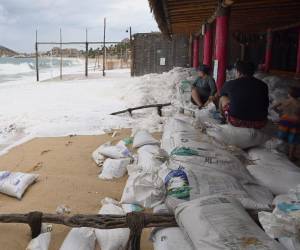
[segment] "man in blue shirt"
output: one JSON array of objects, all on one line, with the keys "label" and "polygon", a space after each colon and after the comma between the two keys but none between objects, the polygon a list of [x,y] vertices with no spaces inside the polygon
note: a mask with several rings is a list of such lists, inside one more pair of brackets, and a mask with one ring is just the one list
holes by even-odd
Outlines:
[{"label": "man in blue shirt", "polygon": [[214,97],[217,91],[216,85],[214,80],[210,75],[210,70],[209,66],[203,64],[197,69],[198,73],[198,76],[194,83],[192,88],[191,101],[200,108],[204,107],[207,103],[214,100]]}]

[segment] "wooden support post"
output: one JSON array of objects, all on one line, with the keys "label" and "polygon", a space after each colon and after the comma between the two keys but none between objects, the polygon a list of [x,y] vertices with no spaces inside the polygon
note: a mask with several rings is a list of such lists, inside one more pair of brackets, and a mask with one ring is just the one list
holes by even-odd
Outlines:
[{"label": "wooden support post", "polygon": [[62,31],[60,28],[60,78],[62,81],[62,74],[63,60],[62,45]]},{"label": "wooden support post", "polygon": [[187,66],[192,67],[193,61],[193,52],[192,54],[193,48],[193,41],[192,34],[190,34],[189,39],[189,45],[188,49],[189,47],[188,54],[189,59],[188,62],[189,60],[189,65]]},{"label": "wooden support post", "polygon": [[227,56],[228,34],[228,27],[230,11],[229,7],[225,8],[221,7],[220,6],[217,13],[216,26],[216,49],[217,71],[217,79],[216,81],[218,92],[220,92],[224,83],[226,80],[226,74]]},{"label": "wooden support post", "polygon": [[211,69],[212,63],[212,48],[213,42],[212,25],[210,24],[206,24],[205,27],[204,39],[203,54],[203,64],[208,65]]},{"label": "wooden support post", "polygon": [[298,46],[297,59],[296,74],[300,74],[300,29],[299,27],[298,34]]},{"label": "wooden support post", "polygon": [[271,29],[268,29],[267,32],[266,50],[265,53],[265,61],[264,70],[265,72],[269,72],[270,68],[271,68],[272,52],[272,33]]},{"label": "wooden support post", "polygon": [[39,81],[39,65],[38,50],[38,33],[36,29],[36,39],[35,48],[36,64],[36,77],[38,83]]},{"label": "wooden support post", "polygon": [[104,18],[104,30],[103,45],[103,76],[107,75],[105,74],[106,62],[106,46],[105,42],[106,38],[106,18]]},{"label": "wooden support post", "polygon": [[85,60],[85,76],[88,77],[88,46],[89,48],[88,39],[88,31],[86,28],[86,45],[85,43],[86,47]]},{"label": "wooden support post", "polygon": [[199,37],[195,37],[193,40],[193,68],[195,68],[199,67]]},{"label": "wooden support post", "polygon": [[131,58],[131,77],[135,76],[134,75],[134,71],[133,66],[134,68],[133,57],[134,54],[133,49],[133,43],[132,34],[132,30],[131,25],[129,29],[130,37],[130,42]]}]

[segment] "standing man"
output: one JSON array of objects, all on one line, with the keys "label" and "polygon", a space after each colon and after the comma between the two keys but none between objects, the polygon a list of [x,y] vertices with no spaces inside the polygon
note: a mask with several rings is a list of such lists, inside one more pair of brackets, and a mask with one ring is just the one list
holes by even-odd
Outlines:
[{"label": "standing man", "polygon": [[204,107],[205,106],[210,102],[214,100],[214,97],[217,91],[216,85],[214,80],[210,75],[210,70],[209,66],[203,64],[202,63],[197,70],[198,74],[198,76],[194,83],[192,88],[191,99],[192,103],[196,105],[200,108]]}]

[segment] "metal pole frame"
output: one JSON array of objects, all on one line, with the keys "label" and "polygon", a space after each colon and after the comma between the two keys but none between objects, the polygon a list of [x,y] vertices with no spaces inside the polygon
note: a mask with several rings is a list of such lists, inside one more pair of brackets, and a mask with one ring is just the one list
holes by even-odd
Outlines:
[{"label": "metal pole frame", "polygon": [[62,31],[60,27],[60,80],[62,80],[62,70],[63,64],[62,66],[63,61],[62,48]]},{"label": "metal pole frame", "polygon": [[36,41],[35,45],[36,59],[36,79],[38,83],[39,81],[39,66],[38,51],[38,32],[36,29]]},{"label": "metal pole frame", "polygon": [[104,18],[104,32],[103,36],[104,34],[103,39],[103,77],[105,77],[106,73],[105,74],[106,64],[106,43],[105,45],[106,41],[105,42],[106,38],[106,18]]}]

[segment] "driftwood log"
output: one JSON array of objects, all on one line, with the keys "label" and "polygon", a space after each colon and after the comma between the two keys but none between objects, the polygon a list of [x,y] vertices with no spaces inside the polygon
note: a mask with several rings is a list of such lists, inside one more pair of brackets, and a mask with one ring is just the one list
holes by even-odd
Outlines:
[{"label": "driftwood log", "polygon": [[27,214],[0,214],[0,223],[24,223],[30,226],[33,238],[37,237],[41,231],[41,223],[46,223],[59,224],[71,227],[88,227],[100,229],[105,229],[130,228],[130,236],[127,245],[128,250],[140,250],[140,239],[143,228],[160,227],[176,227],[177,224],[173,215],[165,214],[155,214],[136,212],[129,213],[126,215],[84,215],[80,214],[72,216],[69,216],[36,212],[32,212]]},{"label": "driftwood log", "polygon": [[172,103],[166,103],[164,104],[155,104],[140,106],[132,108],[130,108],[116,112],[109,114],[112,115],[116,115],[128,112],[130,115],[131,117],[132,115],[132,111],[141,109],[152,108],[157,108],[157,111],[159,116],[162,116],[162,108],[168,106],[172,105],[170,104]]}]

